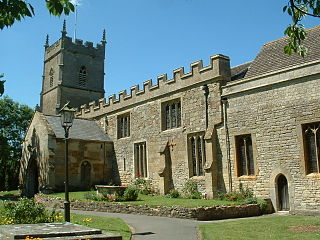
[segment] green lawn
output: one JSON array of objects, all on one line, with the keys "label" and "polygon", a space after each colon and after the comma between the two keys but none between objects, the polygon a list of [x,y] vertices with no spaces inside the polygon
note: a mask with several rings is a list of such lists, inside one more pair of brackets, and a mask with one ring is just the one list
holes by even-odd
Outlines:
[{"label": "green lawn", "polygon": [[[230,239],[244,240],[248,240],[252,239],[257,240],[271,240],[281,240],[285,239],[296,240],[305,239],[312,240],[316,240],[320,239],[320,217],[300,216],[272,216],[272,217],[249,219],[240,219],[223,222],[217,222],[199,226],[201,232],[204,240],[226,240]],[[307,232],[308,230],[312,230],[311,232]],[[296,230],[295,232],[292,228]],[[309,227],[314,226],[316,227]]]},{"label": "green lawn", "polygon": [[18,190],[13,190],[11,191],[0,191],[0,196],[19,196],[20,195],[20,191]]},{"label": "green lawn", "polygon": [[98,216],[94,216],[77,214],[72,214],[71,217],[71,222],[74,223],[102,230],[103,231],[113,233],[122,236],[124,240],[129,240],[131,237],[131,232],[129,228],[125,222],[121,219],[117,218],[110,218]]},{"label": "green lawn", "polygon": [[[233,201],[217,200],[195,199],[173,198],[168,198],[162,195],[150,196],[152,195],[145,195],[139,194],[139,197],[137,201],[134,201],[120,202],[126,204],[138,205],[161,206],[176,206],[193,208],[194,207],[199,207],[204,206],[202,207],[217,206],[228,205],[243,204],[243,201]],[[87,201],[84,196],[88,192],[83,191],[85,192],[71,192],[69,198],[72,200],[78,200]],[[64,200],[64,193],[54,193],[49,195],[49,196],[60,197]]]},{"label": "green lawn", "polygon": [[[121,219],[117,218],[110,218],[106,217],[94,216],[78,214],[71,214],[71,222],[74,223],[98,229],[100,229],[103,231],[113,233],[122,236],[124,240],[129,240],[131,237],[131,232],[129,228],[125,222]],[[3,203],[4,202],[0,201],[0,223],[1,221],[1,214],[4,209],[3,208]],[[63,220],[63,216],[64,215],[60,214],[60,218],[56,220],[58,221],[62,221]]]}]

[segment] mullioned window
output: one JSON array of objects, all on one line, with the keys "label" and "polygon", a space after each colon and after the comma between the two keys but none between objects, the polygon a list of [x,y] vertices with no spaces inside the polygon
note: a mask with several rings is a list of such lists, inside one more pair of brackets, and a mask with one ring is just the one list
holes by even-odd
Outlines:
[{"label": "mullioned window", "polygon": [[204,136],[204,132],[199,132],[201,133],[195,133],[188,136],[188,143],[190,167],[190,176],[203,176],[204,174],[204,166],[206,161],[205,146]]},{"label": "mullioned window", "polygon": [[180,99],[178,99],[176,100],[170,101],[162,104],[163,108],[162,106],[163,116],[163,122],[162,126],[163,130],[166,130],[181,127],[181,103]]},{"label": "mullioned window", "polygon": [[246,135],[235,136],[236,146],[236,155],[237,169],[237,173],[238,177],[243,176],[250,176],[255,175],[254,161],[253,154],[252,139],[250,134],[246,134]]},{"label": "mullioned window", "polygon": [[135,173],[135,177],[140,178],[138,177],[146,178],[147,176],[147,163],[146,146],[146,142],[140,142],[134,144],[134,157]]},{"label": "mullioned window", "polygon": [[130,135],[130,114],[128,113],[121,115],[117,117],[117,123],[118,135],[118,139],[120,138],[129,137]]},{"label": "mullioned window", "polygon": [[304,146],[305,156],[306,172],[307,174],[314,173],[320,173],[320,122],[314,122],[316,123],[311,123],[303,125],[303,130]]}]

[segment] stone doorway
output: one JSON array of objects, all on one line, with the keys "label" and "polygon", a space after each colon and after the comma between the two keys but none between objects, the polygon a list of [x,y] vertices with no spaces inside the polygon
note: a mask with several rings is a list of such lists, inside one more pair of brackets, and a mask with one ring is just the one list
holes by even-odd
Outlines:
[{"label": "stone doorway", "polygon": [[287,178],[283,175],[282,174],[278,176],[277,183],[277,191],[278,209],[280,211],[289,211],[290,209],[289,202],[289,198],[288,183]]},{"label": "stone doorway", "polygon": [[83,161],[81,165],[81,186],[85,189],[90,189],[91,183],[91,166],[89,162],[87,161]]},{"label": "stone doorway", "polygon": [[34,157],[31,157],[27,168],[26,185],[26,196],[28,197],[32,197],[39,192],[39,170],[37,164],[37,163]]}]

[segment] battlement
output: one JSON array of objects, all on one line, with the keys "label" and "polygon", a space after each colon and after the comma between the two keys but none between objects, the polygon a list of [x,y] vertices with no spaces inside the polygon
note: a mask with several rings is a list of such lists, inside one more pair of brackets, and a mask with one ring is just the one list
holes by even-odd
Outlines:
[{"label": "battlement", "polygon": [[95,47],[93,43],[88,41],[84,42],[80,39],[75,39],[75,41],[73,41],[71,37],[66,36],[61,38],[51,45],[47,47],[46,46],[45,54],[46,52],[46,57],[49,58],[54,55],[58,52],[63,49],[74,52],[81,52],[85,54],[98,56],[103,57],[104,57],[105,51],[105,45],[103,44],[97,43]]},{"label": "battlement", "polygon": [[190,64],[190,72],[186,73],[185,72],[183,67],[173,70],[173,79],[167,79],[167,74],[164,74],[157,77],[156,85],[150,80],[144,81],[141,90],[139,85],[135,85],[130,88],[130,93],[125,90],[120,91],[117,99],[116,94],[110,95],[107,99],[105,98],[100,99],[96,102],[92,102],[86,105],[82,105],[76,114],[78,117],[87,118],[91,118],[102,114],[111,112],[123,108],[127,108],[134,104],[144,101],[149,100],[181,90],[197,85],[205,84],[211,81],[221,81],[225,83],[230,77],[230,62],[229,57],[219,54],[210,57],[210,65],[203,67],[203,61],[201,60]]}]

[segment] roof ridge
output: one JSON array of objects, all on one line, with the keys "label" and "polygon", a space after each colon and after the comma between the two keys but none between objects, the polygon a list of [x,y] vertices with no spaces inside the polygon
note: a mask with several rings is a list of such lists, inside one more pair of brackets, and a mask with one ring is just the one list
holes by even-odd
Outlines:
[{"label": "roof ridge", "polygon": [[250,60],[252,61],[249,61],[239,64],[235,66],[230,67],[233,68],[234,68],[247,64],[251,63],[255,60]]}]

